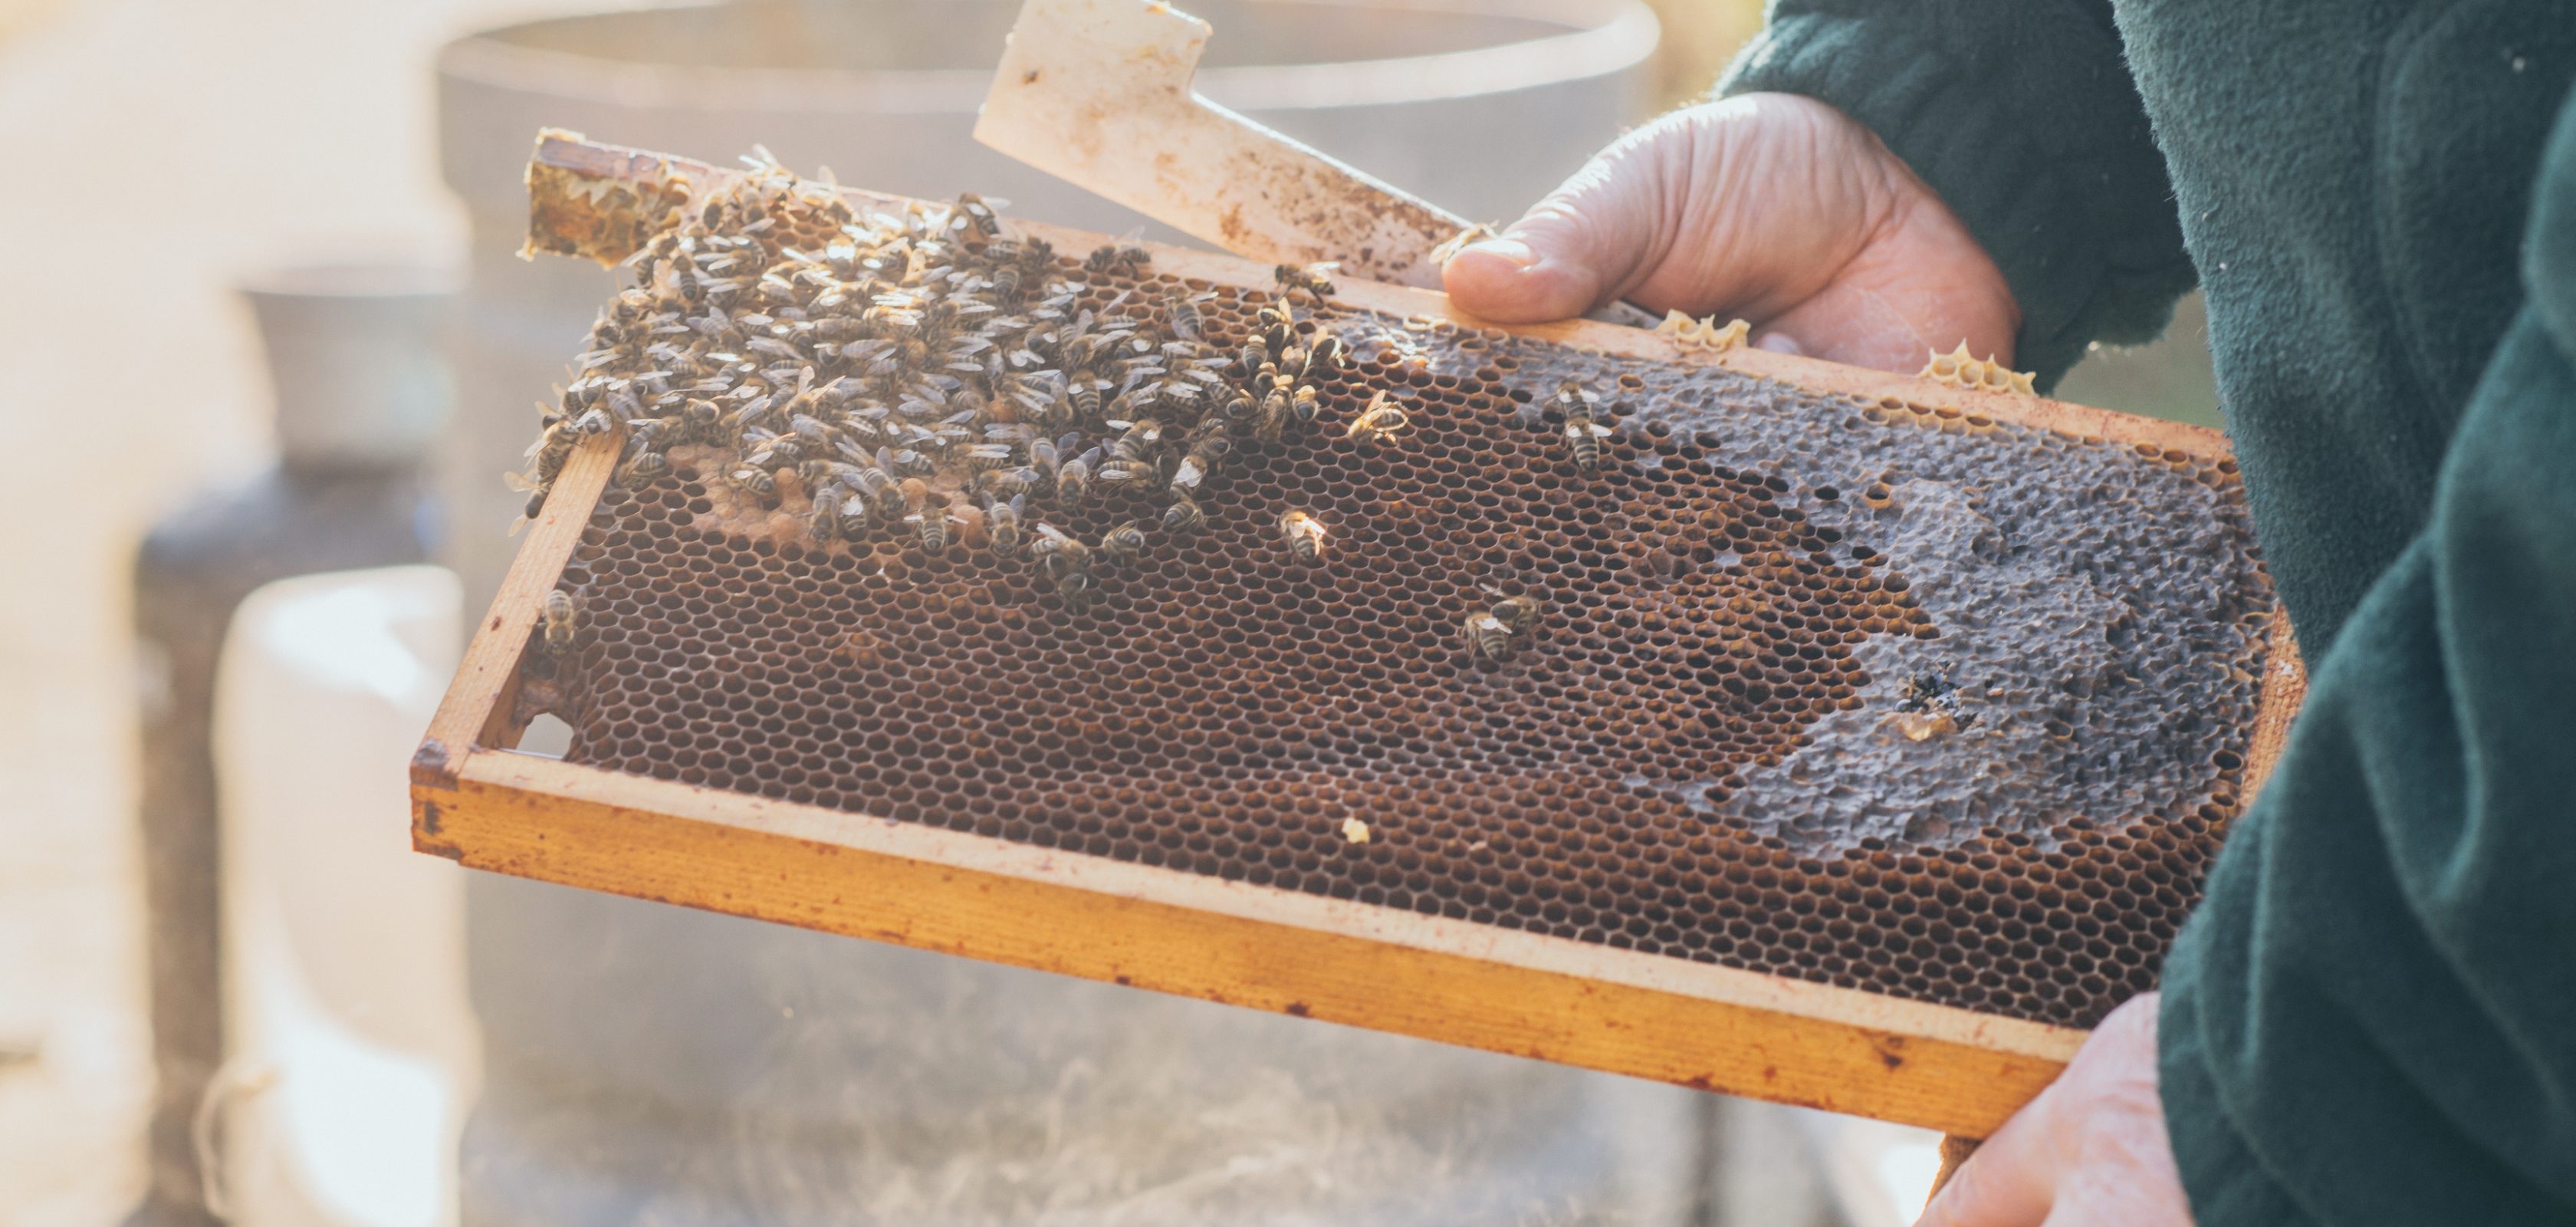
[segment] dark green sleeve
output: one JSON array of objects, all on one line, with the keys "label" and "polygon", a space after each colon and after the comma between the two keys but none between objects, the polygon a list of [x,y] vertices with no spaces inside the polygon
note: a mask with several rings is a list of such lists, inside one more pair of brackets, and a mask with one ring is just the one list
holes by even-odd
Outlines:
[{"label": "dark green sleeve", "polygon": [[1730,69],[1718,92],[1786,91],[1828,102],[1871,129],[1943,198],[2000,265],[2024,315],[2016,365],[2034,370],[2044,391],[2080,359],[2089,341],[2144,342],[2162,331],[2176,299],[2194,284],[2167,176],[2113,24],[2108,0],[1774,0],[1766,28]]},{"label": "dark green sleeve", "polygon": [[2312,693],[2274,777],[2234,833],[2164,972],[2162,1091],[2179,1166],[2202,1227],[2310,1221],[2335,1225],[2576,1222],[2576,97],[2562,105],[2543,162],[2523,249],[2526,303],[2484,373],[2442,463],[2430,524],[2374,587],[2315,666]]}]

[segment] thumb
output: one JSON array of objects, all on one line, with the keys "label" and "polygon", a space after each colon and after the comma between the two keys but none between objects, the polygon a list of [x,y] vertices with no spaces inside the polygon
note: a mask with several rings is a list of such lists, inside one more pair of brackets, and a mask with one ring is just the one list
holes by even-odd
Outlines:
[{"label": "thumb", "polygon": [[1445,285],[1455,304],[1467,313],[1505,324],[1569,319],[1618,298],[1659,261],[1673,226],[1662,214],[1664,173],[1657,152],[1662,123],[1637,131],[1608,148],[1496,238],[1463,247],[1444,268]]},{"label": "thumb", "polygon": [[2023,1119],[2017,1116],[1962,1164],[1948,1183],[1927,1205],[1914,1227],[2040,1227],[2052,1209],[2051,1167],[2042,1139],[2034,1138],[2031,1128],[2013,1129]]}]

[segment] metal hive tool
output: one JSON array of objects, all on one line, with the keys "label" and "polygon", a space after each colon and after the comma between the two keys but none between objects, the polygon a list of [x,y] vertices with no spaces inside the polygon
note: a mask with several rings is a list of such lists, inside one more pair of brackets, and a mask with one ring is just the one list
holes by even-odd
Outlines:
[{"label": "metal hive tool", "polygon": [[[1981,1135],[2045,1081],[2104,1012],[2144,988],[2297,699],[2298,677],[2220,440],[2186,428],[1743,351],[1686,356],[1664,337],[1589,323],[1506,331],[1449,318],[1437,295],[1347,282],[1338,296],[1290,293],[1302,338],[1342,337],[1353,360],[1317,380],[1315,421],[1233,455],[1197,491],[1194,532],[1163,527],[1169,496],[1144,484],[1034,504],[1027,513],[1094,551],[1079,592],[1044,558],[998,548],[952,473],[957,539],[932,549],[904,522],[817,537],[798,471],[734,482],[744,450],[701,438],[667,448],[668,473],[618,469],[621,432],[566,450],[529,542],[415,768],[416,841],[472,865]],[[549,137],[532,168],[534,247],[619,258],[731,180],[707,167]],[[1140,266],[1082,262],[1096,239],[1020,225],[1054,243],[1075,311],[1124,311],[1152,329],[1169,297],[1195,298],[1209,344],[1234,348],[1281,293],[1266,268],[1158,248]],[[778,251],[820,249],[845,215],[808,200],[767,228]],[[498,753],[540,711],[576,729],[564,764]],[[944,216],[947,208],[849,192],[853,211]],[[1324,526],[1311,561],[1281,538],[1291,511]],[[1397,407],[1401,427],[1374,440],[1350,427],[1372,405]],[[1107,533],[1150,525],[1134,558],[1107,562]]]}]

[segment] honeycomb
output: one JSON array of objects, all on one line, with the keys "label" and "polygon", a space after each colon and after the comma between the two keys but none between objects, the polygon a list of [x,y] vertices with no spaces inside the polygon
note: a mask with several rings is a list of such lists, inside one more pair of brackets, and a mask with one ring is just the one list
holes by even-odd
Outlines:
[{"label": "honeycomb", "polygon": [[[915,517],[844,532],[813,511],[826,469],[797,462],[742,476],[764,441],[665,435],[649,463],[655,421],[682,421],[685,395],[626,424],[646,442],[599,500],[559,586],[574,608],[533,631],[522,698],[574,727],[569,762],[2079,1028],[2150,987],[2238,805],[2272,599],[2232,463],[2045,432],[1947,409],[1819,394],[1709,366],[1658,364],[1350,308],[1311,291],[1182,280],[1108,249],[1051,256],[1026,293],[1063,319],[1124,317],[1143,337],[1177,337],[1172,305],[1195,309],[1201,352],[1234,355],[1286,313],[1300,350],[1339,337],[1347,358],[1311,376],[1313,417],[1230,450],[1192,493],[1198,524],[1175,524],[1167,481],[1039,487],[1010,532],[987,466],[916,468]],[[959,229],[959,208],[861,222],[798,186],[701,214],[703,234],[739,233],[754,215],[772,261],[862,236],[919,248]],[[865,359],[800,350],[821,371],[774,374],[781,398]],[[957,364],[956,389],[992,388],[1014,374],[990,356]],[[1311,559],[1284,537],[1297,514],[1321,529]],[[584,409],[578,384],[547,428],[552,440]],[[1007,435],[1019,411],[998,394],[980,403]],[[1090,415],[1061,452],[1117,433]],[[638,282],[671,301],[669,265]],[[1088,563],[1040,545],[1042,524]],[[1231,388],[1253,373],[1206,359]],[[945,501],[945,541],[922,531]],[[889,400],[901,370],[866,381]]]}]

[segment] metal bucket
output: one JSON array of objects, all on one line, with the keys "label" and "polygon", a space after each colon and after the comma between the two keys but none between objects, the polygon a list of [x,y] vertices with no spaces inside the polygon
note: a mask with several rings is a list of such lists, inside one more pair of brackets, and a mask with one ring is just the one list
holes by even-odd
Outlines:
[{"label": "metal bucket", "polygon": [[[468,890],[469,960],[485,1037],[485,1096],[463,1143],[468,1224],[628,1222],[1679,1222],[1695,1190],[1687,1093],[1473,1052],[477,874]],[[528,403],[561,378],[612,278],[573,261],[515,259],[526,217],[521,171],[539,126],[573,127],[597,139],[716,159],[762,143],[793,168],[831,167],[842,182],[938,199],[966,189],[1011,198],[1013,213],[1120,234],[1144,219],[976,146],[968,134],[1017,6],[1012,0],[760,2],[541,21],[453,43],[440,59],[445,173],[473,211],[473,273],[456,345],[463,393],[446,486],[469,609],[489,601],[514,544],[501,536],[518,503],[498,483],[536,431]],[[1377,175],[1474,217],[1513,217],[1637,117],[1656,26],[1635,0],[1421,0],[1385,5],[1229,1],[1188,7],[1215,25],[1200,91]]]}]

